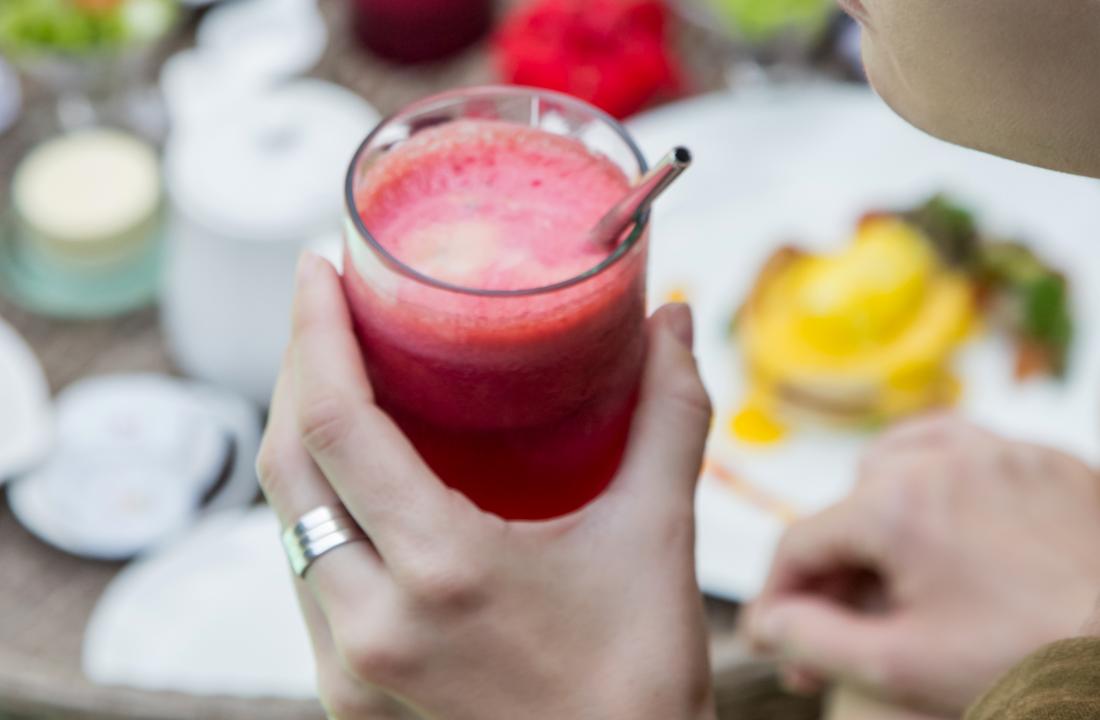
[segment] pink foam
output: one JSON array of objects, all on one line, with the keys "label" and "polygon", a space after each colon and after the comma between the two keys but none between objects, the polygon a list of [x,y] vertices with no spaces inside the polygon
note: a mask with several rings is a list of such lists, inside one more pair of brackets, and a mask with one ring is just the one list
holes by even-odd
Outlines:
[{"label": "pink foam", "polygon": [[609,252],[587,242],[587,232],[625,192],[629,184],[623,172],[607,158],[593,154],[579,141],[527,127],[489,120],[463,120],[424,130],[377,162],[364,178],[356,200],[364,225],[390,253],[418,272],[465,288],[488,290],[520,290],[542,287],[573,278],[604,261]]}]

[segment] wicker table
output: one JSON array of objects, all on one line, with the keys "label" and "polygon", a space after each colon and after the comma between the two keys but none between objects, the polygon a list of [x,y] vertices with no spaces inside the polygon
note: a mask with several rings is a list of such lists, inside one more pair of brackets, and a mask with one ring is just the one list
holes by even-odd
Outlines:
[{"label": "wicker table", "polygon": [[[0,504],[0,715],[113,719],[246,718],[301,720],[324,717],[317,703],[280,700],[249,700],[220,697],[200,697],[95,686],[81,675],[80,657],[84,628],[98,597],[122,566],[75,559],[38,542],[13,519],[5,501]],[[154,310],[145,310],[112,320],[76,322],[52,320],[32,315],[0,299],[0,314],[26,337],[45,367],[51,387],[55,391],[84,376],[107,372],[172,372]],[[362,54],[347,41],[341,0],[322,0],[332,33],[331,46],[315,74],[355,89],[385,113],[428,93],[450,87],[492,81],[493,75],[485,48],[476,49],[445,65],[410,69],[385,66]],[[709,601],[715,669],[722,716],[744,720],[816,718],[816,705],[787,698],[777,691],[770,668],[750,661],[734,635],[735,605]],[[722,64],[713,54],[707,63],[707,43],[695,37],[684,44],[701,56],[694,65],[696,88],[705,89],[720,83]],[[6,185],[11,159],[0,157],[0,174]]]}]

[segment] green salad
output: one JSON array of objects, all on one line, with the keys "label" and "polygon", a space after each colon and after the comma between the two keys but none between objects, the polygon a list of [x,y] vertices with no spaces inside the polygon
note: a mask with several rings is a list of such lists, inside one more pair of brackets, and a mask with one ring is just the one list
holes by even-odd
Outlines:
[{"label": "green salad", "polygon": [[0,0],[0,48],[11,55],[42,53],[77,54],[115,49],[154,40],[162,35],[170,28],[177,14],[176,0],[72,0]]}]

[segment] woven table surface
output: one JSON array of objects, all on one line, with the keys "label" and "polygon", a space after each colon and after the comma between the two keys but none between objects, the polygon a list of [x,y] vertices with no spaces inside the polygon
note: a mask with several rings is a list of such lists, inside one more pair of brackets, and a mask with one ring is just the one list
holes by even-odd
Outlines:
[{"label": "woven table surface", "polygon": [[[95,686],[81,675],[80,659],[85,625],[99,597],[122,565],[76,559],[39,542],[20,526],[0,496],[0,715],[112,719],[249,718],[309,720],[325,717],[317,702],[201,697]],[[155,308],[108,320],[64,321],[35,316],[0,298],[0,315],[24,336],[44,366],[53,392],[80,378],[101,373],[174,371],[163,342]],[[313,75],[351,87],[385,114],[433,91],[493,81],[495,77],[484,44],[445,64],[408,68],[385,65],[359,50],[349,38],[343,0],[320,0],[330,27],[330,46]],[[769,666],[751,661],[734,635],[736,606],[708,600],[717,688],[722,717],[743,720],[808,720],[817,716],[815,703],[795,700],[779,693]],[[712,89],[721,85],[725,61],[714,42],[686,28],[682,39],[695,91]],[[5,200],[13,161],[20,150],[9,143],[0,155],[0,200]],[[378,720],[401,717],[380,708]],[[193,22],[185,30],[180,43],[187,44]]]}]

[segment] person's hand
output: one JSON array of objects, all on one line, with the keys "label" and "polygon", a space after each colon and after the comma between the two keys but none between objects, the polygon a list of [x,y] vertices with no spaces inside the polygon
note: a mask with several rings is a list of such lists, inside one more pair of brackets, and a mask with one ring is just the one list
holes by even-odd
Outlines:
[{"label": "person's hand", "polygon": [[865,457],[858,487],[847,500],[793,527],[781,541],[765,590],[747,616],[746,629],[755,646],[781,660],[787,685],[796,691],[815,692],[826,679],[854,685],[862,691],[921,710],[956,716],[1010,666],[1047,642],[1076,635],[1100,593],[1100,486],[1092,470],[1070,456],[1032,445],[1007,441],[949,416],[921,419],[885,435]]},{"label": "person's hand", "polygon": [[640,402],[620,472],[603,495],[573,515],[543,523],[507,522],[481,511],[434,476],[393,422],[374,403],[337,275],[329,264],[307,255],[300,268],[291,344],[275,396],[258,469],[265,492],[285,526],[315,507],[343,503],[373,542],[343,545],[316,560],[297,587],[317,658],[319,692],[330,715],[339,720],[369,718],[374,687],[381,688],[426,716],[440,720],[691,719],[713,717],[704,616],[694,570],[693,496],[710,419],[710,406],[691,352],[691,313],[683,305],[663,309],[651,320],[647,367]]}]

